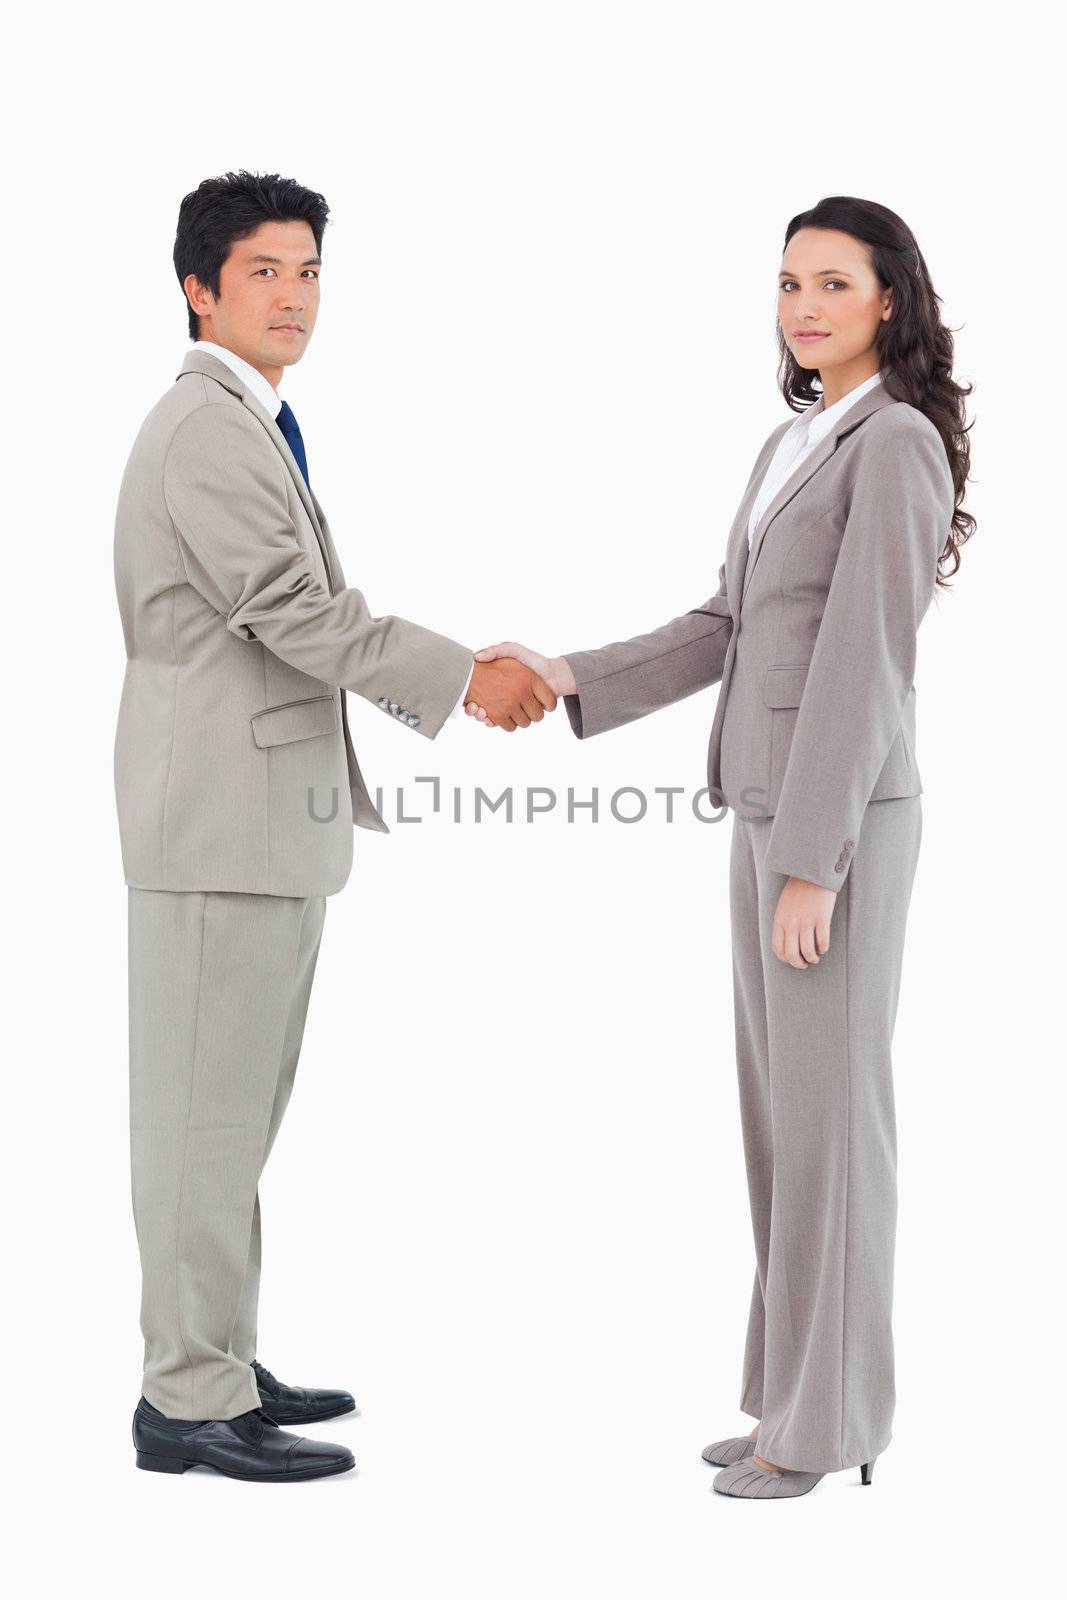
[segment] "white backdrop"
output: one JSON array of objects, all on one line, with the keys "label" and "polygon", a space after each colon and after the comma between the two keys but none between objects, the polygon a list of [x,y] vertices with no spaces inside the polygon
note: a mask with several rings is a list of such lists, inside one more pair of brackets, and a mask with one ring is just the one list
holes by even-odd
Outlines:
[{"label": "white backdrop", "polygon": [[[115,1594],[354,1593],[371,1597],[679,1597],[753,1585],[808,1596],[1036,1573],[1056,1511],[1059,1210],[1062,1123],[1059,946],[1062,521],[1059,489],[1062,233],[1054,228],[1051,55],[1033,4],[991,21],[934,4],[842,10],[542,2],[357,5],[335,12],[280,6],[38,8],[18,26],[6,131],[6,352],[7,1015],[3,1471],[37,1592],[70,1592],[92,1573]],[[900,1155],[896,1435],[866,1496],[850,1471],[777,1511],[715,1496],[701,1447],[750,1424],[735,1410],[753,1256],[736,1099],[726,886],[730,823],[603,816],[620,785],[701,787],[715,690],[596,741],[575,741],[562,711],[511,737],[455,721],[432,744],[353,699],[353,732],[367,777],[425,820],[357,839],[352,880],[330,903],[295,1093],[265,1177],[261,1358],[287,1381],[350,1386],[360,1413],[317,1430],[352,1445],[359,1472],[289,1490],[135,1472],[129,1432],[142,1358],[127,1146],[126,904],[111,783],[112,739],[125,658],[110,571],[114,496],[139,421],[176,374],[189,341],[171,254],[178,202],[202,177],[242,166],[294,176],[328,197],[322,311],[308,356],[284,381],[347,572],[377,613],[396,611],[477,646],[510,636],[554,654],[654,628],[714,592],[728,527],[760,443],[787,412],[775,385],[775,281],[787,219],[829,193],[855,193],[892,206],[915,230],[957,340],[957,376],[972,381],[975,536],[954,589],[924,620],[917,682],[924,821],[895,1047]],[[602,821],[520,815],[527,787],[601,793]],[[510,785],[520,814],[469,821],[473,791]],[[421,775],[463,794],[464,820],[431,814]]]}]

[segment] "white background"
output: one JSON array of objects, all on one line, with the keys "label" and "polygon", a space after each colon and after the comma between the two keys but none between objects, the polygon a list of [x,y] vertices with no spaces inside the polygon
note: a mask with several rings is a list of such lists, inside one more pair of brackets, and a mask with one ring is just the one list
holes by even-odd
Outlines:
[{"label": "white background", "polygon": [[[18,1592],[79,1592],[92,1579],[112,1593],[516,1597],[882,1594],[1035,1578],[1059,1504],[1060,1273],[1062,866],[1062,280],[1050,43],[1031,4],[983,22],[959,7],[544,3],[33,8],[13,35],[5,136],[6,434],[3,629],[7,699],[6,1300],[1,1467],[31,1573]],[[127,1147],[126,913],[110,763],[124,656],[110,567],[114,496],[137,426],[179,369],[189,341],[171,254],[179,198],[205,176],[244,166],[293,176],[329,199],[321,316],[308,356],[284,381],[347,572],[377,614],[394,610],[476,646],[510,636],[555,654],[652,629],[713,593],[731,519],[764,436],[788,414],[775,384],[775,282],[787,220],[826,194],[853,193],[890,205],[914,228],[956,337],[957,377],[972,382],[975,535],[953,589],[924,620],[917,681],[924,820],[895,1046],[900,1155],[896,1433],[867,1494],[844,1472],[787,1507],[715,1496],[702,1446],[751,1425],[735,1408],[753,1258],[736,1099],[727,894],[729,822],[462,821],[445,814],[357,840],[352,880],[330,901],[296,1089],[265,1180],[261,1358],[287,1381],[350,1386],[360,1414],[316,1430],[352,1445],[359,1472],[290,1488],[136,1472],[129,1432],[142,1359]],[[598,740],[575,741],[563,712],[515,736],[451,722],[433,744],[353,700],[353,735],[371,785],[404,785],[425,814],[423,773],[451,788],[595,787],[701,785],[715,690]]]}]

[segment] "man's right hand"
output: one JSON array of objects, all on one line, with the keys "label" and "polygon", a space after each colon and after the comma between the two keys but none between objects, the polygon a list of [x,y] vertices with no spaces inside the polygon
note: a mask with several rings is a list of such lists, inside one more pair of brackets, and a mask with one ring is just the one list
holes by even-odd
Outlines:
[{"label": "man's right hand", "polygon": [[[499,666],[506,657],[520,662],[534,674],[535,681],[543,683],[556,697],[577,694],[577,687],[572,670],[566,657],[549,658],[527,647],[512,641],[506,641],[496,645],[483,648],[475,653],[475,663],[493,662]],[[487,726],[493,726],[495,720],[473,694],[473,683],[465,699],[465,714],[475,717]]]},{"label": "man's right hand", "polygon": [[557,695],[540,676],[518,660],[502,657],[488,662],[476,661],[466,698],[484,709],[495,726],[511,731],[543,719],[545,710],[555,710]]}]

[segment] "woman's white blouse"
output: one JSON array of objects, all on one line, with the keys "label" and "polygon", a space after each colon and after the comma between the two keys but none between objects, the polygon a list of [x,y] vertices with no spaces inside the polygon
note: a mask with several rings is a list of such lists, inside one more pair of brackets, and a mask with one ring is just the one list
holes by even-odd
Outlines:
[{"label": "woman's white blouse", "polygon": [[883,378],[880,371],[847,393],[842,399],[825,409],[823,396],[796,417],[790,427],[786,429],[769,464],[751,510],[748,528],[748,540],[750,550],[754,533],[764,512],[788,478],[817,446],[844,413]]}]

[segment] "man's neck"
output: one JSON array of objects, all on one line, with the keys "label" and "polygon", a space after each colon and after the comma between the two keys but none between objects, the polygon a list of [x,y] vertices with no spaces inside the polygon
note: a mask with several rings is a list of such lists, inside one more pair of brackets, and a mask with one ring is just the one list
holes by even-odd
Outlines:
[{"label": "man's neck", "polygon": [[273,389],[278,390],[285,368],[280,365],[265,365],[217,339],[204,338],[197,339],[197,344],[212,344],[221,349],[225,349],[247,365],[253,368]]},{"label": "man's neck", "polygon": [[282,403],[275,384],[269,376],[273,372],[279,379],[284,368],[262,367],[248,361],[246,357],[229,347],[221,344],[216,340],[202,338],[197,340],[196,346],[226,365],[244,385],[246,390],[266,409],[271,416],[276,418]]}]

